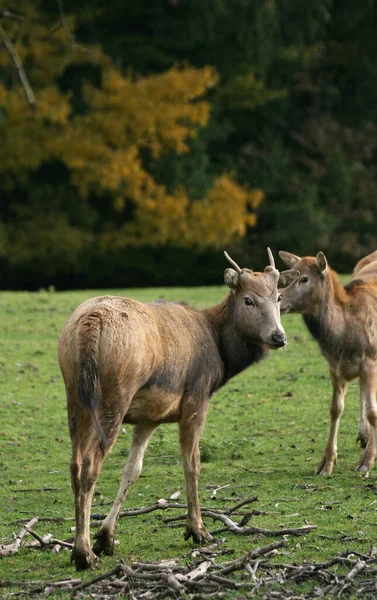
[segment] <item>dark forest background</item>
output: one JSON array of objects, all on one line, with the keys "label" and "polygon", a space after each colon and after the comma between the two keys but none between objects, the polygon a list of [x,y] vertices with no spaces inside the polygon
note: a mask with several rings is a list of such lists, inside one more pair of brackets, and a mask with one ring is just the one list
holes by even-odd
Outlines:
[{"label": "dark forest background", "polygon": [[222,250],[226,249],[243,266],[259,269],[267,263],[266,246],[305,255],[323,250],[336,270],[349,272],[360,257],[376,249],[377,129],[377,1],[373,0],[165,0],[124,1],[76,0],[19,0],[0,6],[1,30],[17,52],[36,99],[35,109],[28,102],[6,45],[0,51],[0,289],[17,289],[144,286],[220,284],[225,266]]}]

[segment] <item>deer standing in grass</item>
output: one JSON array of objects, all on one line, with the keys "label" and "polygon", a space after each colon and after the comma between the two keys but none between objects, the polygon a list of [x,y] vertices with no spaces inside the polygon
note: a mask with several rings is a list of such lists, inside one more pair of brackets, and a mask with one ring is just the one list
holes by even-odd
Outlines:
[{"label": "deer standing in grass", "polygon": [[[105,296],[88,300],[79,306],[65,324],[59,340],[58,357],[66,388],[69,426],[72,444],[71,479],[75,502],[76,528],[73,555],[77,571],[93,566],[101,552],[112,555],[115,531],[123,501],[131,485],[141,473],[144,451],[153,432],[160,423],[178,422],[184,474],[186,481],[188,511],[185,537],[199,543],[210,538],[201,518],[198,496],[198,479],[200,464],[199,443],[211,395],[232,377],[265,356],[268,350],[283,347],[287,341],[280,320],[278,285],[279,275],[269,248],[270,263],[261,274],[247,269],[242,269],[225,253],[234,268],[225,270],[225,282],[231,291],[219,305],[199,311],[182,304],[166,302],[143,303],[127,298]],[[110,512],[99,528],[92,551],[90,545],[90,514],[93,492],[103,461],[115,442],[123,422],[134,425],[131,447],[117,496]],[[284,281],[288,282],[299,275],[295,270],[285,273]]]},{"label": "deer standing in grass", "polygon": [[360,395],[360,419],[357,439],[365,450],[356,468],[367,475],[374,465],[376,449],[377,406],[376,402],[377,380],[377,251],[360,260],[354,269],[351,282],[344,286],[340,282],[337,275],[328,265],[325,255],[320,251],[316,257],[300,257],[282,250],[279,254],[284,263],[300,272],[300,276],[283,291],[281,303],[281,312],[293,312],[302,314],[305,324],[319,345],[322,353],[328,362],[333,390],[330,412],[331,421],[328,439],[322,459],[316,469],[317,474],[330,475],[337,460],[337,438],[340,420],[344,407],[344,400],[348,382],[359,377]]}]

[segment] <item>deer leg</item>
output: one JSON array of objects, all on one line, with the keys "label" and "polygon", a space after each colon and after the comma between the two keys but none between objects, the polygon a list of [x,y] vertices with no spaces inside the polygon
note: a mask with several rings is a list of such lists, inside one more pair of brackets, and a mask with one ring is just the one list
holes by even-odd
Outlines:
[{"label": "deer leg", "polygon": [[105,457],[99,440],[94,439],[87,450],[83,453],[74,451],[72,457],[71,470],[72,486],[74,491],[75,501],[76,530],[72,558],[75,562],[76,570],[80,571],[96,565],[97,559],[91,550],[90,545],[90,513],[93,494],[95,485],[98,478],[103,461]]},{"label": "deer leg", "polygon": [[368,442],[370,431],[369,423],[367,418],[366,409],[366,402],[367,402],[363,388],[360,382],[360,416],[358,434],[357,433],[356,443],[360,441],[361,448],[366,448]]},{"label": "deer leg", "polygon": [[[187,500],[188,508],[186,530],[184,536],[186,540],[192,536],[194,543],[201,543],[213,539],[203,524],[200,510],[198,494],[198,480],[200,469],[200,454],[199,445],[200,437],[204,427],[207,409],[207,406],[194,407],[190,406],[192,410],[183,409],[179,423],[180,437],[180,444],[183,462],[183,468],[186,482]],[[198,411],[194,412],[196,408]]]},{"label": "deer leg", "polygon": [[95,536],[96,540],[93,547],[95,554],[99,556],[102,552],[107,555],[112,555],[114,547],[114,537],[120,511],[124,500],[131,486],[136,480],[140,474],[142,469],[144,455],[150,439],[157,426],[156,424],[136,424],[134,427],[131,447],[127,462],[124,468],[118,493],[111,509]]},{"label": "deer leg", "polygon": [[370,427],[370,433],[365,450],[361,458],[356,467],[356,470],[362,471],[365,475],[367,477],[374,464],[376,456],[377,438],[377,405],[376,401],[377,379],[377,374],[372,366],[370,370],[365,367],[360,376],[360,385],[361,393],[365,401],[366,414]]},{"label": "deer leg", "polygon": [[330,424],[329,435],[322,458],[316,469],[316,474],[327,475],[331,475],[333,467],[337,460],[337,439],[340,419],[344,409],[344,399],[347,387],[347,383],[344,379],[337,377],[334,373],[330,372],[333,388],[332,401],[330,407]]},{"label": "deer leg", "polygon": [[77,572],[96,565],[98,559],[92,551],[90,545],[90,515],[93,493],[104,460],[116,440],[122,420],[119,418],[117,423],[113,420],[110,427],[103,426],[108,444],[105,450],[101,441],[94,430],[87,410],[77,411],[70,418],[69,422],[73,448],[71,466],[71,479],[75,502],[76,531],[72,555]]},{"label": "deer leg", "polygon": [[[79,571],[95,565],[96,559],[90,548],[90,540],[89,523],[86,516],[85,503],[88,499],[84,497],[82,482],[83,478],[83,457],[90,455],[90,447],[92,443],[93,433],[93,429],[88,411],[70,409],[68,412],[69,418],[69,427],[72,440],[72,455],[70,468],[72,489],[74,494],[75,510],[75,520],[76,524],[74,545],[71,560],[75,562],[76,568]],[[68,395],[68,404],[70,404],[70,399]]]}]

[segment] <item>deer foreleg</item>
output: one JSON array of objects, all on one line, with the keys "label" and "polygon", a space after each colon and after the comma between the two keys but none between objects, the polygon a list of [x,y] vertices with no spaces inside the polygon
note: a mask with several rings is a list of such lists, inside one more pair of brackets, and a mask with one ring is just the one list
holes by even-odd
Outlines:
[{"label": "deer foreleg", "polygon": [[360,376],[360,390],[365,402],[366,415],[370,426],[370,433],[365,450],[359,462],[356,467],[356,470],[360,470],[368,477],[369,472],[373,467],[376,458],[377,436],[377,405],[376,401],[377,379],[377,375],[372,366],[369,370],[366,364],[366,367]]},{"label": "deer foreleg", "polygon": [[194,406],[191,411],[187,409],[183,410],[179,424],[180,430],[180,443],[183,462],[183,467],[186,483],[188,509],[185,539],[192,537],[195,543],[200,543],[211,540],[211,536],[204,526],[201,515],[199,503],[198,490],[198,481],[200,469],[200,457],[199,442],[206,418],[207,407],[199,406],[196,413]]},{"label": "deer foreleg", "polygon": [[347,387],[347,383],[344,379],[337,377],[334,373],[330,372],[333,388],[332,401],[330,407],[330,426],[328,439],[325,448],[322,459],[316,468],[316,473],[323,475],[331,475],[333,468],[337,461],[337,439],[341,415],[342,415],[344,408],[344,399]]},{"label": "deer foreleg", "polygon": [[144,454],[147,448],[150,439],[157,425],[153,424],[136,424],[134,427],[131,447],[127,462],[124,468],[118,493],[111,509],[95,536],[96,540],[92,550],[98,555],[102,553],[109,555],[113,555],[114,543],[114,537],[120,511],[124,500],[132,484],[136,481],[142,470]]}]

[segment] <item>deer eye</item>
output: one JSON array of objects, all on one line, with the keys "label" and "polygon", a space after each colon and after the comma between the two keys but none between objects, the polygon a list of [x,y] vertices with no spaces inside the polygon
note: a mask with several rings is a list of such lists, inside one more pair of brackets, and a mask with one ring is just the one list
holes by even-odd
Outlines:
[{"label": "deer eye", "polygon": [[249,297],[245,297],[244,300],[245,305],[250,306],[254,306],[254,304],[253,300]]},{"label": "deer eye", "polygon": [[309,281],[307,280],[309,280],[307,276],[304,276],[300,278],[300,283],[305,283]]},{"label": "deer eye", "polygon": [[280,295],[279,293],[277,300],[277,302],[280,302],[282,297],[281,293]]}]

